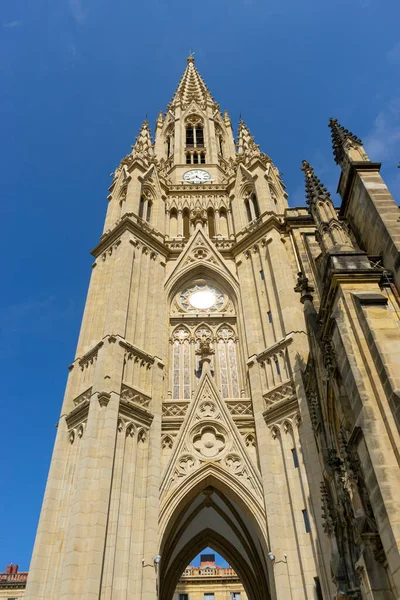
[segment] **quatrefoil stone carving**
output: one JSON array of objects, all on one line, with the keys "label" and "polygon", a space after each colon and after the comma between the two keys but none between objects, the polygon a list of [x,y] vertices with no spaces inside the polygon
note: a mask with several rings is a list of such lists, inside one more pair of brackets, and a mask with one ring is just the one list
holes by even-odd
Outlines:
[{"label": "quatrefoil stone carving", "polygon": [[200,432],[193,437],[193,446],[200,454],[206,458],[213,458],[222,452],[225,447],[226,443],[224,435],[216,430],[214,427],[205,427],[200,430]]}]

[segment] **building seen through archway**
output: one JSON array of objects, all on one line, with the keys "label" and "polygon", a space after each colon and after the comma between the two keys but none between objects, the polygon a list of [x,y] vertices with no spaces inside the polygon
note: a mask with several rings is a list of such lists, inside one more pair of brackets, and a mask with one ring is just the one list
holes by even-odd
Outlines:
[{"label": "building seen through archway", "polygon": [[174,596],[174,600],[247,600],[247,596],[239,577],[232,567],[228,564],[222,566],[216,563],[216,555],[208,549],[207,549],[200,554],[199,565],[188,564],[182,573],[177,585]]},{"label": "building seen through archway", "polygon": [[[94,262],[75,358],[71,364],[24,600],[174,600],[188,582],[187,564],[208,546],[230,563],[243,587],[229,590],[229,600],[324,600],[333,599],[394,600],[400,597],[399,498],[400,225],[397,206],[379,174],[380,164],[370,161],[360,139],[331,118],[330,124],[335,159],[341,169],[339,191],[343,201],[339,211],[309,163],[303,162],[307,206],[290,207],[281,172],[259,147],[242,119],[235,140],[229,112],[221,112],[190,56],[172,101],[157,117],[154,137],[146,119],[132,148],[113,172],[103,233],[93,251]],[[217,600],[217,590],[203,591],[203,600]]]}]

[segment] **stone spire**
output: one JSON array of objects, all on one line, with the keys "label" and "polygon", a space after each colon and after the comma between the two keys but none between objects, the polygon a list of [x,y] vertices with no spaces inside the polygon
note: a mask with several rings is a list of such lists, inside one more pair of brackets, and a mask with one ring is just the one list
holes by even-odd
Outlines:
[{"label": "stone spire", "polygon": [[[360,139],[351,132],[340,125],[337,119],[330,118],[329,122],[329,126],[331,130],[333,153],[335,157],[335,162],[341,165],[346,156],[351,160],[369,160],[363,148],[361,139]],[[356,149],[356,153],[350,151]]]},{"label": "stone spire", "polygon": [[158,114],[157,120],[156,123],[156,129],[158,128],[162,128],[164,120],[163,116],[163,112],[160,110]]},{"label": "stone spire", "polygon": [[147,118],[143,123],[140,131],[138,136],[137,136],[135,144],[132,148],[132,155],[145,159],[150,159],[153,155],[153,146],[149,124]]},{"label": "stone spire", "polygon": [[319,200],[331,202],[330,194],[327,189],[316,175],[312,167],[307,161],[303,160],[301,169],[305,174],[305,179],[306,201],[310,208]]},{"label": "stone spire", "polygon": [[185,107],[193,100],[203,108],[209,103],[214,104],[217,106],[212,96],[199,72],[195,66],[194,61],[194,56],[190,55],[187,59],[187,66],[179,83],[177,89],[171,102],[167,108],[172,109],[175,105],[180,103]]},{"label": "stone spire", "polygon": [[255,143],[254,137],[251,135],[250,131],[242,119],[240,118],[238,130],[237,144],[238,154],[239,158],[243,159],[245,164],[249,162],[252,158],[257,157],[263,159],[266,163],[271,162],[270,158],[259,149],[259,145]]},{"label": "stone spire", "polygon": [[304,160],[301,169],[305,175],[306,200],[309,207],[310,213],[313,217],[317,227],[318,235],[321,248],[324,253],[328,252],[332,250],[353,249],[353,245],[347,232],[344,226],[339,220],[329,192],[316,175],[310,164]]},{"label": "stone spire", "polygon": [[238,135],[238,154],[246,157],[251,155],[259,151],[259,146],[255,143],[254,138],[251,134],[250,131],[242,119],[241,118],[239,122]]}]

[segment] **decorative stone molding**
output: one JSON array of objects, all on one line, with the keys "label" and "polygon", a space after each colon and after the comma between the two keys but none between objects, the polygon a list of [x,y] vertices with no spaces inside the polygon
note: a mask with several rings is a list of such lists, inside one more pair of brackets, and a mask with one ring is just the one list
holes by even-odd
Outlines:
[{"label": "decorative stone molding", "polygon": [[[206,369],[199,386],[196,396],[191,404],[185,420],[184,430],[180,432],[179,441],[174,448],[161,485],[161,494],[165,493],[204,465],[210,462],[234,475],[258,498],[262,498],[262,489],[260,475],[248,453],[247,448],[252,448],[255,443],[254,433],[249,432],[245,440],[238,430],[226,402],[222,400],[208,369]],[[247,410],[248,406],[242,400],[243,410]]]},{"label": "decorative stone molding", "polygon": [[253,419],[252,403],[250,399],[242,399],[238,400],[226,400],[227,405],[229,410],[231,414],[236,421],[235,417],[249,417]]},{"label": "decorative stone molding", "polygon": [[167,417],[184,417],[188,408],[189,402],[185,401],[164,401],[162,407],[162,413],[163,419]]},{"label": "decorative stone molding", "polygon": [[100,406],[103,407],[107,407],[108,404],[111,398],[111,394],[103,391],[98,393],[98,401]]},{"label": "decorative stone molding", "polygon": [[337,366],[336,361],[336,356],[334,346],[331,337],[326,337],[323,341],[323,353],[324,365],[326,370],[329,377],[333,376]]},{"label": "decorative stone molding", "polygon": [[321,482],[320,486],[321,496],[321,513],[323,525],[324,532],[328,535],[332,535],[335,531],[334,522],[333,511],[334,509],[326,488],[325,483]]},{"label": "decorative stone molding", "polygon": [[174,436],[169,434],[162,436],[161,441],[161,446],[162,450],[169,449],[171,449],[171,451],[174,444]]},{"label": "decorative stone molding", "polygon": [[127,420],[131,421],[138,426],[142,426],[146,429],[150,428],[152,422],[154,417],[150,412],[141,406],[133,402],[120,398],[119,413],[119,418],[125,422]]},{"label": "decorative stone molding", "polygon": [[268,347],[256,356],[258,363],[263,363],[266,359],[271,357],[282,351],[290,345],[293,341],[293,334],[288,334],[287,336],[272,346]]},{"label": "decorative stone molding", "polygon": [[66,417],[66,422],[68,429],[76,428],[78,425],[87,420],[89,410],[89,406],[90,402],[88,398],[76,406]]},{"label": "decorative stone molding", "polygon": [[117,430],[119,434],[123,434],[127,437],[135,438],[138,443],[144,443],[147,439],[148,431],[148,427],[143,427],[141,423],[137,419],[131,420],[124,418],[119,418],[118,421]]},{"label": "decorative stone molding", "polygon": [[275,426],[282,428],[285,433],[294,427],[298,427],[300,425],[301,421],[297,396],[293,396],[287,400],[282,401],[270,406],[264,411],[263,416],[267,425],[271,428]]},{"label": "decorative stone molding", "polygon": [[77,406],[83,402],[87,400],[90,400],[92,391],[92,387],[88,388],[88,389],[73,400],[73,401],[76,407]]},{"label": "decorative stone molding", "polygon": [[125,359],[128,360],[139,359],[144,366],[145,364],[148,369],[155,363],[155,358],[144,351],[138,347],[125,341],[120,341],[119,343],[125,350]]},{"label": "decorative stone molding", "polygon": [[112,256],[113,253],[115,253],[119,246],[121,242],[120,238],[119,240],[118,240],[114,243],[109,245],[106,250],[102,253],[101,258],[103,262],[109,257],[107,256]]},{"label": "decorative stone molding", "polygon": [[151,400],[150,396],[131,387],[124,384],[122,384],[121,389],[121,397],[123,400],[135,403],[144,408],[148,408]]},{"label": "decorative stone molding", "polygon": [[86,369],[91,365],[97,360],[98,352],[103,345],[104,345],[104,341],[101,341],[89,351],[82,357],[78,359],[78,362],[81,369],[82,370]]},{"label": "decorative stone molding", "polygon": [[266,407],[269,408],[277,403],[287,401],[291,399],[295,394],[294,386],[293,382],[289,381],[285,381],[278,386],[267,392],[263,396],[265,403]]},{"label": "decorative stone molding", "polygon": [[73,428],[69,429],[68,434],[69,440],[71,444],[71,445],[82,438],[86,427],[86,421],[84,421],[77,426]]},{"label": "decorative stone molding", "polygon": [[322,415],[320,403],[317,392],[310,389],[306,394],[308,402],[312,427],[315,435],[319,435],[318,434],[321,428],[322,419]]}]

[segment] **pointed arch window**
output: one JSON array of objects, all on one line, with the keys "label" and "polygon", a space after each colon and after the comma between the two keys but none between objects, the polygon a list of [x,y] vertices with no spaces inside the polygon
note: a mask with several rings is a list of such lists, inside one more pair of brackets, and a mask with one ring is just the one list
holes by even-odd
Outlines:
[{"label": "pointed arch window", "polygon": [[197,125],[195,129],[195,142],[197,147],[203,147],[204,145],[204,138],[203,127],[198,125]]},{"label": "pointed arch window", "polygon": [[250,206],[250,202],[248,198],[246,198],[244,204],[245,202],[245,206],[248,220],[250,222],[253,220],[251,211]]},{"label": "pointed arch window", "polygon": [[195,130],[193,126],[191,125],[190,125],[186,127],[186,146],[189,147],[193,147],[194,145],[194,138],[195,140],[194,134]]},{"label": "pointed arch window", "polygon": [[211,207],[207,212],[208,222],[208,229],[209,237],[211,238],[215,237],[215,218],[214,211]]},{"label": "pointed arch window", "polygon": [[150,222],[152,209],[152,201],[149,200],[147,204],[146,219],[147,222]]},{"label": "pointed arch window", "polygon": [[192,115],[188,117],[185,125],[186,131],[186,147],[191,148],[195,147],[202,148],[204,147],[204,137],[203,122],[201,118],[197,115]]},{"label": "pointed arch window", "polygon": [[219,232],[223,237],[227,237],[228,235],[228,224],[227,213],[225,208],[221,208],[219,214]]},{"label": "pointed arch window", "polygon": [[198,162],[198,155],[196,151],[194,154],[193,152],[193,164],[198,164],[199,160]]},{"label": "pointed arch window", "polygon": [[237,362],[235,335],[231,327],[227,325],[222,325],[217,333],[218,337],[218,361],[221,392],[224,398],[236,398],[240,397],[239,382]]},{"label": "pointed arch window", "polygon": [[144,211],[145,202],[145,198],[142,196],[141,195],[139,206],[139,216],[142,220],[143,219]]},{"label": "pointed arch window", "polygon": [[170,213],[170,228],[169,234],[171,238],[177,237],[178,233],[178,218],[177,209],[173,208]]},{"label": "pointed arch window", "polygon": [[258,201],[257,197],[255,192],[248,192],[246,196],[244,201],[248,220],[250,222],[260,217],[260,213]]},{"label": "pointed arch window", "polygon": [[186,153],[186,164],[191,164],[191,155],[188,151],[188,153]]},{"label": "pointed arch window", "polygon": [[259,218],[260,214],[259,206],[257,197],[255,193],[254,192],[251,196],[251,198],[253,205],[254,210],[255,218]]},{"label": "pointed arch window", "polygon": [[190,236],[190,215],[189,211],[186,207],[182,212],[183,220],[183,234],[184,238],[188,239]]},{"label": "pointed arch window", "polygon": [[183,326],[174,331],[173,340],[173,356],[172,360],[173,364],[172,375],[172,387],[173,399],[182,399],[189,400],[191,395],[190,366],[190,350],[189,333]]}]

